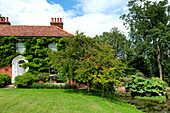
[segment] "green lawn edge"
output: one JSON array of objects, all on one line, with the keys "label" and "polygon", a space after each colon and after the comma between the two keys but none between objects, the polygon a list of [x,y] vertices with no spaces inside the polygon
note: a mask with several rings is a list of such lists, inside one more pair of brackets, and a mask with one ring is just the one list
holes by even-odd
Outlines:
[{"label": "green lawn edge", "polygon": [[21,113],[25,112],[27,113],[31,112],[32,113],[36,113],[40,112],[43,113],[48,112],[53,113],[57,112],[58,113],[71,113],[69,112],[76,113],[142,113],[135,106],[131,105],[117,99],[108,100],[107,98],[103,98],[86,93],[82,90],[66,90],[46,89],[0,89],[0,105],[1,113]]}]

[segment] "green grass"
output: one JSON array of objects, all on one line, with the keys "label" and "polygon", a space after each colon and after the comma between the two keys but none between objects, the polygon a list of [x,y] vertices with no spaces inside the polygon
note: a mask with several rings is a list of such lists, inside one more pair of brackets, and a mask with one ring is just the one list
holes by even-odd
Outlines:
[{"label": "green grass", "polygon": [[164,96],[159,96],[147,97],[142,97],[136,96],[138,97],[134,97],[138,99],[151,100],[162,101],[166,101],[166,97]]},{"label": "green grass", "polygon": [[[160,96],[146,97],[142,97],[138,96],[134,98],[140,99],[151,100],[162,101],[166,101],[166,97],[164,96]],[[170,92],[167,93],[169,100],[170,98]]]},{"label": "green grass", "polygon": [[102,99],[101,97],[97,96],[89,95],[83,91],[75,90],[64,90],[44,89],[0,89],[0,113],[136,113],[141,112],[135,108],[135,107],[118,100],[115,99],[111,101],[105,98]]}]

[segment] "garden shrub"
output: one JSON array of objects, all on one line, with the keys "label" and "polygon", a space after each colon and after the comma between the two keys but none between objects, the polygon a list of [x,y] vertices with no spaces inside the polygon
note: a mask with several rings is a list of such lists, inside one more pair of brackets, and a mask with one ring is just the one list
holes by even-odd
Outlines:
[{"label": "garden shrub", "polygon": [[3,87],[10,84],[11,82],[11,76],[7,74],[0,74],[0,87]]},{"label": "garden shrub", "polygon": [[48,84],[40,83],[36,83],[34,82],[31,86],[31,88],[36,89],[74,89],[77,87],[74,85],[68,85],[70,84],[63,85],[59,84],[61,85],[55,84]]},{"label": "garden shrub", "polygon": [[134,96],[155,96],[164,95],[166,93],[166,89],[163,85],[159,83],[154,81],[154,80],[149,79],[145,79],[141,77],[136,76],[132,76],[131,80],[130,78],[129,80],[125,87],[127,88],[125,89],[130,89],[131,91],[131,95]]},{"label": "garden shrub", "polygon": [[20,75],[16,77],[15,76],[15,81],[14,85],[18,86],[20,88],[30,88],[34,81],[35,82],[37,79],[37,75],[35,75],[29,72],[25,73],[22,75]]},{"label": "garden shrub", "polygon": [[164,86],[164,87],[168,87],[168,84],[164,81],[157,77],[152,77],[151,80],[152,80]]},{"label": "garden shrub", "polygon": [[0,87],[4,87],[5,85],[5,80],[3,79],[5,79],[3,75],[1,73],[0,78]]},{"label": "garden shrub", "polygon": [[4,74],[5,78],[5,85],[7,85],[11,84],[11,76],[7,74]]}]

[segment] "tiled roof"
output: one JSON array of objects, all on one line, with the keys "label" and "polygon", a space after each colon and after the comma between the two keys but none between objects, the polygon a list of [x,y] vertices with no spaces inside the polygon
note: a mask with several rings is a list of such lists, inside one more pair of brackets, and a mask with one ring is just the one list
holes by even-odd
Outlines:
[{"label": "tiled roof", "polygon": [[42,37],[56,37],[71,36],[76,36],[72,34],[67,32],[66,31],[62,29],[57,26],[36,26],[20,25],[0,25],[0,36],[33,36],[37,37],[35,36]]}]

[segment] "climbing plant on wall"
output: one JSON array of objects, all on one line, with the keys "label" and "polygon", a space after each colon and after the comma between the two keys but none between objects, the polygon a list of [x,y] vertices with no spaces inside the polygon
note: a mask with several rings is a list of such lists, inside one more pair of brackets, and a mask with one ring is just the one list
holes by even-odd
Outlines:
[{"label": "climbing plant on wall", "polygon": [[4,67],[10,65],[11,65],[12,59],[20,53],[17,53],[16,50],[16,43],[19,41],[17,37],[13,37],[12,36],[8,37],[0,37],[0,67]]},{"label": "climbing plant on wall", "polygon": [[44,72],[48,73],[50,69],[50,65],[49,63],[50,59],[47,54],[50,50],[51,51],[48,47],[48,45],[52,43],[54,44],[59,42],[60,38],[49,38],[45,37],[37,38],[33,37],[35,38],[26,39],[24,43],[25,48],[26,48],[23,54],[22,55],[27,57],[25,59],[29,61],[29,63],[24,63],[22,66],[25,68],[29,67],[29,71],[35,73],[35,74],[38,73],[46,73]]},{"label": "climbing plant on wall", "polygon": [[[29,71],[35,73],[35,74],[40,73],[42,73],[49,72],[50,68],[49,60],[50,62],[50,60],[47,54],[50,50],[51,51],[48,46],[48,45],[52,43],[55,44],[57,43],[57,48],[58,50],[62,50],[64,45],[64,43],[62,40],[62,38],[38,37],[23,37],[25,38],[17,37],[1,37],[0,40],[0,67],[3,67],[7,65],[11,65],[12,59],[18,55],[20,54],[26,57],[25,60],[28,60],[28,63],[23,63],[22,67],[26,68],[29,67]],[[16,44],[19,42],[24,43],[25,49],[23,53],[16,52],[17,46],[16,48]]]}]

